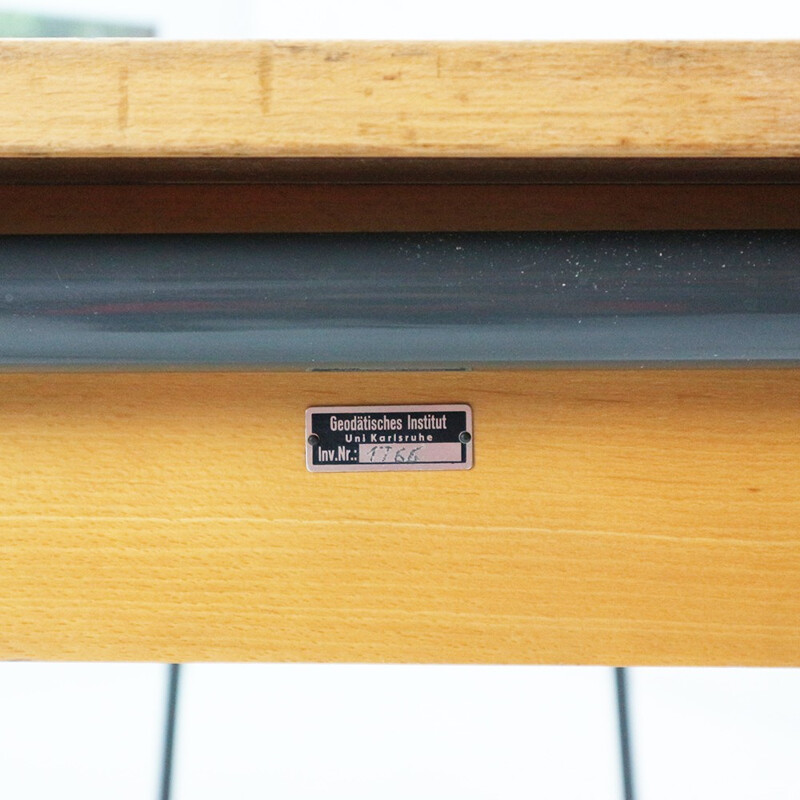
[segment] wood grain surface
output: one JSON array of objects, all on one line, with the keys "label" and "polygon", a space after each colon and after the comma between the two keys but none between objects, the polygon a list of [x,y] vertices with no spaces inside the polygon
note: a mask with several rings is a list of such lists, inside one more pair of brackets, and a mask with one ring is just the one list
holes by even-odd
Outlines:
[{"label": "wood grain surface", "polygon": [[[61,659],[362,661],[629,664],[800,665],[800,370],[471,372],[467,373],[5,374],[0,382],[0,658]],[[311,404],[419,402],[470,402],[475,416],[475,468],[468,472],[310,474],[304,467],[303,412]]]},{"label": "wood grain surface", "polygon": [[800,157],[800,42],[611,43],[420,43],[296,42],[30,41],[0,42],[0,156],[11,157],[417,157]]}]

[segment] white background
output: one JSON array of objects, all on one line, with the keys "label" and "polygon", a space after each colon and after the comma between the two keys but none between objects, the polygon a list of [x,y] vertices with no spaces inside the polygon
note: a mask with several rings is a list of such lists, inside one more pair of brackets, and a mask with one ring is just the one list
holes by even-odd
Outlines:
[{"label": "white background", "polygon": [[762,0],[758,3],[681,0],[652,4],[641,0],[563,0],[540,2],[514,0],[439,2],[435,0],[406,0],[400,4],[373,0],[283,0],[279,2],[178,0],[123,0],[114,4],[103,0],[0,0],[0,9],[78,16],[155,25],[159,36],[172,38],[370,39],[557,40],[604,39],[785,39],[800,36],[800,8],[790,0]]}]

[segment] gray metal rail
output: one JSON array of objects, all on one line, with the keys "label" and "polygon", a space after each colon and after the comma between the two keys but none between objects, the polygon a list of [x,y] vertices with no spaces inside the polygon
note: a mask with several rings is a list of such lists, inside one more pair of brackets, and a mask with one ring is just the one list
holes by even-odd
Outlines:
[{"label": "gray metal rail", "polygon": [[795,365],[800,363],[800,231],[712,232],[208,235],[164,236],[0,236],[0,369],[203,369],[272,368],[322,369],[524,367],[542,365]]}]

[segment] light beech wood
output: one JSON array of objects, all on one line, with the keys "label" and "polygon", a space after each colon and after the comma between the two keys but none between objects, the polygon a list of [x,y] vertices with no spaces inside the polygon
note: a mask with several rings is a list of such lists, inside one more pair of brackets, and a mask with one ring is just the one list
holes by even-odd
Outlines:
[{"label": "light beech wood", "polygon": [[[800,370],[686,371],[544,371],[484,373],[260,374],[5,374],[0,381],[0,659],[264,660],[642,664],[800,664]],[[304,467],[303,412],[311,404],[469,402],[475,414],[475,468],[469,472],[309,474]]]},{"label": "light beech wood", "polygon": [[800,42],[611,43],[543,43],[176,42],[125,40],[121,41],[5,41],[0,44],[0,157],[129,157],[418,157],[800,157]]}]

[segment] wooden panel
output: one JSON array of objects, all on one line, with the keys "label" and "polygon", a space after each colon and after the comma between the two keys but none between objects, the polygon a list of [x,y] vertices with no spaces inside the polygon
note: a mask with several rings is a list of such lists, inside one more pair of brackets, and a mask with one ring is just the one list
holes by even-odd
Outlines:
[{"label": "wooden panel", "polygon": [[800,228],[800,185],[701,186],[697,185],[470,186],[324,185],[237,185],[89,186],[0,186],[0,234],[41,233],[204,233],[426,231],[778,229]]},{"label": "wooden panel", "polygon": [[463,184],[800,184],[800,158],[782,157],[727,158],[723,157],[535,157],[531,158],[477,157],[170,157],[64,157],[55,156],[19,157],[0,156],[0,184],[34,185],[229,184]]},{"label": "wooden panel", "polygon": [[[413,374],[78,374],[0,375],[0,658],[73,659],[406,661],[682,664],[800,664],[800,371],[553,371]],[[469,472],[309,474],[304,468],[303,411],[310,404],[409,402],[469,402],[474,406],[476,467]]]},{"label": "wooden panel", "polygon": [[49,41],[7,41],[0,44],[0,155],[8,157],[155,157],[554,157],[800,157],[800,43],[471,43],[299,43],[225,42],[186,43],[134,40],[109,42]]}]

